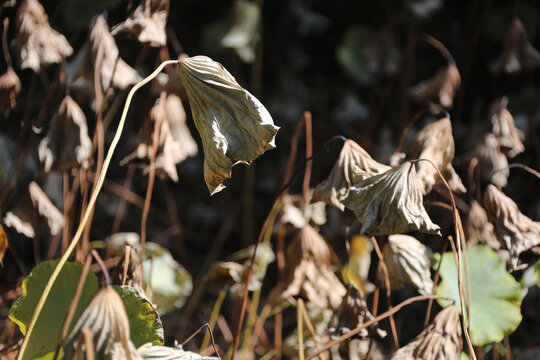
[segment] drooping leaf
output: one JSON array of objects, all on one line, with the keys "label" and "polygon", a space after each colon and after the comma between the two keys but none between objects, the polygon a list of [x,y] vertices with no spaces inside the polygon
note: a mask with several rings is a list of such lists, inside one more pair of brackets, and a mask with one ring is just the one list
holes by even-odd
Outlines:
[{"label": "drooping leaf", "polygon": [[493,185],[489,185],[486,189],[483,198],[483,202],[490,222],[494,225],[494,229],[499,241],[504,248],[510,251],[512,269],[518,265],[520,254],[535,246],[540,244],[540,222],[536,222],[521,213],[516,203]]},{"label": "drooping leaf", "polygon": [[169,9],[169,0],[142,0],[139,4],[126,20],[112,28],[111,35],[122,34],[126,34],[137,39],[140,43],[148,43],[152,46],[157,47],[165,46],[167,42],[166,30],[165,30]]},{"label": "drooping leaf", "polygon": [[[450,119],[446,117],[426,125],[417,135],[407,150],[407,158],[411,160],[418,159],[428,159],[432,161],[448,182],[451,188],[454,192],[463,193],[467,191],[453,168],[452,163],[454,156],[455,149],[454,140],[452,134],[452,125]],[[424,195],[430,192],[435,184],[442,182],[435,168],[429,163],[421,160],[417,165],[417,173],[422,185],[422,191]]]},{"label": "drooping leaf", "polygon": [[501,246],[495,234],[493,225],[489,222],[487,213],[483,207],[475,200],[473,200],[465,223],[465,231],[467,243],[471,245],[479,244],[485,244],[495,250],[499,249]]},{"label": "drooping leaf", "polygon": [[255,59],[255,48],[260,36],[258,28],[260,21],[260,5],[255,1],[240,0],[234,3],[234,24],[221,40],[221,46],[234,49],[238,56],[246,63],[252,63]]},{"label": "drooping leaf", "polygon": [[370,235],[385,235],[399,233],[403,233],[414,230],[420,231],[431,234],[440,234],[439,226],[433,223],[426,212],[422,203],[423,199],[417,174],[414,165],[407,162],[381,174],[375,175],[359,171],[355,174],[358,178],[349,190],[348,195],[342,200],[345,206],[354,211],[362,225],[361,232]]},{"label": "drooping leaf", "polygon": [[427,326],[418,336],[405,346],[401,348],[392,356],[391,360],[460,360],[463,342],[461,336],[462,332],[459,313],[455,305],[450,305],[437,314],[432,323]]},{"label": "drooping leaf", "polygon": [[[391,289],[399,290],[407,286],[412,286],[417,289],[419,293],[425,295],[430,294],[433,288],[433,283],[430,270],[433,261],[431,251],[414,237],[400,234],[393,234],[388,237],[388,241],[384,247],[384,261],[386,265],[390,282]],[[383,272],[379,271],[377,275],[380,284],[384,284]]]},{"label": "drooping leaf", "polygon": [[435,98],[444,108],[452,108],[455,95],[461,84],[461,79],[459,71],[455,64],[450,64],[439,70],[430,78],[419,83],[408,90],[412,98],[419,102],[427,101]]},{"label": "drooping leaf", "polygon": [[113,287],[120,297],[125,308],[129,322],[130,332],[130,338],[134,345],[137,347],[149,342],[155,345],[162,345],[164,342],[164,337],[162,323],[154,307],[148,298],[136,289],[130,286]]},{"label": "drooping leaf", "polygon": [[[55,350],[55,346],[79,281],[83,266],[78,263],[68,262],[62,269],[52,289],[37,320],[25,353],[25,359],[31,359]],[[23,294],[12,306],[8,317],[18,325],[22,333],[26,334],[27,328],[45,286],[60,260],[53,261],[44,261],[34,268],[22,284]],[[77,319],[98,289],[97,278],[93,273],[89,272],[86,278],[84,285],[73,319]]]},{"label": "drooping leaf", "polygon": [[272,118],[264,106],[252,95],[238,84],[232,75],[220,64],[205,56],[196,56],[184,59],[180,63],[179,70],[190,104],[195,124],[201,136],[205,155],[204,166],[204,175],[210,194],[215,194],[224,188],[223,181],[230,177],[231,167],[239,163],[249,164],[267,150],[274,148],[275,136],[279,128],[274,125]]},{"label": "drooping leaf", "polygon": [[31,68],[35,73],[39,72],[50,64],[62,62],[65,58],[73,53],[73,50],[64,36],[51,28],[48,17],[43,7],[38,0],[24,0],[17,11],[16,20],[16,25],[17,33],[15,41],[15,45],[19,50],[19,58],[21,69]]},{"label": "drooping leaf", "polygon": [[[522,317],[520,309],[521,301],[521,285],[507,272],[504,260],[491,249],[484,245],[477,245],[468,248],[466,254],[468,266],[470,294],[465,293],[465,298],[470,297],[470,332],[473,345],[478,346],[500,341],[515,330],[521,321]],[[460,308],[459,299],[457,266],[453,254],[449,252],[443,254],[440,272],[442,280],[436,290],[437,295],[454,298],[456,302],[456,307]],[[442,307],[448,306],[449,302],[444,300],[437,300]]]},{"label": "drooping leaf", "polygon": [[338,158],[327,179],[316,186],[313,193],[312,201],[323,201],[336,207],[343,211],[345,207],[342,202],[343,198],[346,196],[349,189],[354,183],[354,177],[355,167],[364,172],[372,174],[381,174],[391,168],[374,160],[362,147],[352,140],[346,140]]},{"label": "drooping leaf", "polygon": [[471,157],[476,157],[478,160],[478,165],[480,176],[482,180],[496,185],[500,187],[506,186],[509,174],[508,161],[505,155],[501,151],[496,136],[490,132],[484,136],[474,149]]},{"label": "drooping leaf", "polygon": [[491,114],[492,132],[496,137],[498,141],[500,149],[510,158],[514,157],[525,150],[525,148],[522,142],[523,134],[515,125],[513,115],[507,110],[508,98],[503,96],[502,98],[495,100],[491,109]]},{"label": "drooping leaf", "polygon": [[64,354],[63,359],[68,360],[74,358],[85,358],[86,351],[90,351],[99,359],[103,359],[118,360],[126,358],[136,359],[135,348],[130,340],[130,326],[124,305],[120,297],[114,289],[109,286],[100,290],[93,298],[79,318],[73,329],[70,333],[64,346]]}]

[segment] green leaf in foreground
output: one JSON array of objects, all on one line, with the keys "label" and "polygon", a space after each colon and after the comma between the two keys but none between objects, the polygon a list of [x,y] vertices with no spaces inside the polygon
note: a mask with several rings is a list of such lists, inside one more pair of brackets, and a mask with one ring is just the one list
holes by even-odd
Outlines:
[{"label": "green leaf in foreground", "polygon": [[[473,345],[478,346],[500,341],[516,329],[522,318],[520,310],[521,300],[521,285],[506,271],[505,262],[489,247],[482,245],[478,245],[467,249],[467,257],[470,287],[471,313],[470,331]],[[459,309],[459,298],[457,268],[454,257],[451,251],[443,254],[440,272],[442,279],[436,291],[437,295],[454,298]],[[438,300],[439,304],[444,307],[450,304],[447,300]]]},{"label": "green leaf in foreground", "polygon": [[[64,266],[55,282],[40,314],[35,324],[24,358],[33,359],[45,354],[54,350],[71,302],[75,293],[83,267],[81,263],[69,262]],[[18,325],[22,333],[26,334],[27,328],[42,293],[59,260],[45,261],[36,266],[22,284],[23,294],[12,306],[8,317]],[[98,289],[97,277],[89,271],[73,318],[77,319]],[[72,321],[71,329],[75,321]]]},{"label": "green leaf in foreground", "polygon": [[119,294],[123,302],[129,321],[131,342],[137,347],[150,342],[155,345],[163,345],[163,339],[164,337],[162,324],[158,314],[149,300],[137,290],[130,286],[123,286],[119,287],[114,287],[115,291]]}]

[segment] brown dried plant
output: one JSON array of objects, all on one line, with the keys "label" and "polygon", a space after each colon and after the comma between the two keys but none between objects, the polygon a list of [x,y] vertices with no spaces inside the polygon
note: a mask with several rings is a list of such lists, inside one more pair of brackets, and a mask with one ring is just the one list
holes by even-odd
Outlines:
[{"label": "brown dried plant", "polygon": [[522,142],[523,134],[520,130],[516,128],[512,114],[507,110],[508,98],[505,96],[494,101],[491,108],[491,114],[492,132],[496,137],[499,144],[500,150],[508,156],[508,158],[512,158],[526,150]]},{"label": "brown dried plant", "polygon": [[491,133],[487,133],[473,150],[471,158],[477,158],[478,162],[478,167],[481,179],[484,181],[494,184],[499,187],[503,187],[506,186],[509,174],[508,161],[505,155],[500,150],[496,136]]},{"label": "brown dried plant", "polygon": [[165,46],[167,42],[167,38],[165,29],[169,10],[169,0],[141,0],[139,4],[126,20],[121,23],[114,26],[111,30],[112,35],[123,34],[136,38],[140,43],[148,43],[154,47],[158,47]]},{"label": "brown dried plant", "polygon": [[461,84],[461,79],[459,71],[455,64],[450,64],[439,70],[430,78],[419,83],[409,89],[410,96],[418,102],[427,101],[431,99],[437,99],[440,104],[447,109],[452,108],[454,97]]},{"label": "brown dried plant", "polygon": [[511,257],[510,262],[511,268],[516,268],[518,264],[520,254],[540,244],[540,222],[536,222],[521,213],[516,203],[493,185],[489,185],[486,190],[483,197],[483,203],[489,219],[493,226],[501,246],[509,251]]},{"label": "brown dried plant", "polygon": [[466,238],[469,245],[479,244],[485,244],[495,250],[499,249],[501,246],[495,234],[493,225],[489,222],[487,213],[478,201],[473,200],[466,220],[465,227]]},{"label": "brown dried plant", "polygon": [[19,78],[15,72],[12,67],[8,67],[6,72],[0,76],[0,112],[5,115],[9,114],[11,110],[15,107],[16,103],[16,98],[21,90],[21,83]]}]

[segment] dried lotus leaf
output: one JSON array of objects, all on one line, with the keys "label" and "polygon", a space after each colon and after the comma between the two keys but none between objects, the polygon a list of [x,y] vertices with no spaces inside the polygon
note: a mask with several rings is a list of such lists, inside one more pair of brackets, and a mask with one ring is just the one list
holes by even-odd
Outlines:
[{"label": "dried lotus leaf", "polygon": [[412,98],[419,102],[426,101],[433,99],[437,99],[442,106],[447,109],[452,108],[455,94],[459,88],[461,83],[461,78],[458,70],[455,64],[449,64],[448,66],[437,71],[434,76],[429,79],[423,81],[409,89],[409,93]]},{"label": "dried lotus leaf", "polygon": [[499,187],[503,187],[506,186],[509,174],[508,161],[505,155],[500,150],[497,139],[494,134],[489,133],[485,135],[481,141],[476,146],[473,151],[472,156],[478,158],[478,166],[481,179],[484,181],[494,184]]},{"label": "dried lotus leaf", "polygon": [[218,360],[221,358],[217,357],[202,356],[196,353],[189,351],[182,350],[182,346],[170,347],[155,345],[150,344],[152,343],[148,343],[141,346],[137,349],[137,353],[142,359],[147,360]]},{"label": "dried lotus leaf", "polygon": [[16,98],[19,93],[21,89],[21,83],[19,78],[15,72],[12,67],[8,67],[7,71],[2,75],[0,77],[0,112],[4,114],[4,116],[8,115],[13,108],[15,107],[16,103]]},{"label": "dried lotus leaf", "polygon": [[476,200],[472,200],[465,227],[465,232],[468,245],[481,244],[485,244],[495,250],[499,249],[501,246],[495,234],[493,225],[489,222],[487,213],[481,205]]},{"label": "dried lotus leaf", "polygon": [[540,244],[540,222],[536,222],[521,213],[516,203],[493,185],[489,185],[486,190],[483,197],[483,203],[489,219],[494,226],[495,232],[502,246],[510,252],[511,260],[510,258],[511,265],[514,269],[518,264],[520,254]]},{"label": "dried lotus leaf", "polygon": [[[116,267],[112,270],[111,275],[112,283],[116,285],[128,285],[138,290],[142,294],[144,294],[144,282],[142,266],[136,251],[130,246],[124,246],[124,253],[121,257]],[[125,282],[124,279],[124,272],[125,274]]]},{"label": "dried lotus leaf", "polygon": [[[424,295],[431,294],[433,287],[433,283],[430,270],[433,260],[431,251],[414,237],[400,234],[389,235],[387,242],[384,247],[384,260],[387,268],[390,281],[391,290],[399,290],[407,286],[412,286],[417,289],[420,294]],[[377,274],[379,282],[384,284],[383,272]]]},{"label": "dried lotus leaf", "polygon": [[62,62],[65,58],[73,53],[73,50],[64,36],[51,28],[47,15],[42,5],[36,0],[26,0],[21,3],[16,15],[16,30],[17,34],[14,42],[19,51],[19,58],[21,69],[31,68],[36,73],[51,64]]},{"label": "dried lotus leaf", "polygon": [[[452,134],[452,127],[450,119],[446,118],[442,118],[425,126],[417,135],[409,147],[407,154],[407,159],[430,159],[441,172],[445,178],[449,178],[449,184],[454,192],[463,193],[467,191],[452,166],[455,150],[454,140]],[[423,186],[422,191],[424,195],[428,193],[432,190],[433,186],[441,181],[436,169],[428,162],[422,161],[417,164],[417,174]]]},{"label": "dried lotus leaf", "polygon": [[525,148],[522,142],[523,134],[520,130],[516,128],[512,114],[507,109],[508,98],[504,97],[503,98],[496,100],[492,106],[492,113],[491,118],[492,128],[492,132],[496,137],[498,141],[500,149],[510,158],[514,157],[525,150]]},{"label": "dried lotus leaf", "polygon": [[325,208],[326,204],[322,202],[315,202],[305,205],[304,204],[304,197],[301,195],[292,195],[286,194],[283,198],[283,204],[281,220],[282,223],[290,224],[296,228],[300,229],[309,224],[320,226],[325,224],[327,220]]},{"label": "dried lotus leaf", "polygon": [[47,136],[41,140],[38,150],[39,158],[43,166],[45,172],[52,170],[70,170],[74,168],[88,169],[92,148],[92,144],[88,134],[87,121],[82,109],[78,105],[70,96],[66,96],[60,105],[58,111],[51,122]]},{"label": "dried lotus leaf", "polygon": [[343,202],[346,207],[354,211],[362,225],[361,233],[371,235],[386,235],[398,233],[404,233],[415,230],[431,234],[440,234],[440,228],[432,222],[425,210],[419,180],[413,164],[407,162],[397,167],[394,167],[382,174],[374,175],[359,171],[355,175],[358,179],[350,189]]},{"label": "dried lotus leaf", "polygon": [[232,166],[241,163],[249,164],[264,152],[275,147],[275,136],[279,128],[274,125],[272,118],[264,106],[252,95],[238,84],[232,75],[220,64],[205,56],[197,56],[184,59],[180,62],[179,70],[189,101],[194,121],[201,137],[205,156],[204,165],[204,177],[211,196],[224,188],[223,181],[230,177]]},{"label": "dried lotus leaf", "polygon": [[[88,40],[72,61],[68,64],[66,72],[67,72],[68,83],[71,87],[88,91],[94,89],[94,65],[100,62],[99,76],[102,93],[111,86],[116,89],[125,89],[129,86],[139,82],[141,78],[137,71],[131,67],[123,60],[119,56],[119,51],[114,39],[110,32],[106,21],[103,15],[99,15],[93,20]],[[94,95],[95,90],[90,93]]]},{"label": "dried lotus leaf", "polygon": [[234,24],[227,33],[221,40],[221,45],[226,48],[233,48],[241,60],[247,63],[252,63],[255,59],[255,49],[256,45],[259,40],[259,36],[260,12],[261,14],[260,6],[257,2],[242,0],[234,2]]},{"label": "dried lotus leaf", "polygon": [[130,329],[128,317],[122,301],[120,297],[112,287],[105,287],[97,293],[81,315],[71,332],[64,347],[63,359],[84,358],[85,351],[87,342],[82,341],[81,333],[85,332],[89,334],[91,338],[93,346],[93,351],[98,359],[140,359],[133,344],[130,340]]},{"label": "dried lotus leaf", "polygon": [[152,46],[159,47],[166,45],[167,39],[165,28],[169,11],[169,0],[141,0],[139,4],[132,13],[126,20],[112,28],[111,35],[122,34],[126,34],[137,39],[140,43],[148,43]]},{"label": "dried lotus leaf", "polygon": [[346,291],[342,284],[330,268],[332,255],[332,250],[317,231],[308,225],[301,230],[289,245],[286,251],[284,276],[278,283],[269,296],[269,302],[277,306],[292,297],[302,297],[307,303],[324,309],[335,308],[339,306]]},{"label": "dried lotus leaf", "polygon": [[342,202],[343,199],[354,182],[354,176],[355,166],[362,171],[372,174],[381,174],[391,168],[374,160],[362,147],[352,140],[346,140],[338,158],[328,178],[316,186],[313,193],[312,202],[323,201],[336,207],[343,211],[345,207]]},{"label": "dried lotus leaf", "polygon": [[495,74],[499,74],[501,72],[508,74],[514,74],[519,73],[523,69],[531,70],[540,67],[540,52],[530,43],[525,29],[521,21],[517,18],[515,18],[508,30],[505,38],[503,48],[501,54],[497,60],[491,62],[490,67],[491,71]]},{"label": "dried lotus leaf", "polygon": [[462,332],[458,310],[454,305],[450,305],[437,314],[432,323],[427,326],[418,336],[405,346],[401,348],[392,356],[391,360],[459,360],[461,355],[463,345],[462,338]]}]

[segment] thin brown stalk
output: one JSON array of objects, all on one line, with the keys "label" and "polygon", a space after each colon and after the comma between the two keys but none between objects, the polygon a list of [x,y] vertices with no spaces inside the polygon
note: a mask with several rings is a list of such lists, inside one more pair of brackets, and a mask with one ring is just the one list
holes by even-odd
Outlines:
[{"label": "thin brown stalk", "polygon": [[57,359],[58,357],[60,348],[66,336],[73,317],[83,289],[90,268],[92,257],[88,255],[84,264],[75,293],[68,309],[68,311],[62,327],[60,335],[57,341],[55,352],[53,359]]},{"label": "thin brown stalk", "polygon": [[3,21],[3,22],[2,45],[4,54],[4,57],[7,65],[7,69],[12,68],[12,60],[9,51],[7,40],[7,33],[9,25],[9,20],[6,16]]},{"label": "thin brown stalk", "polygon": [[216,354],[220,357],[221,357],[216,346],[213,333],[211,328],[208,323],[206,323],[203,325],[185,340],[181,345],[183,346],[186,344],[198,334],[206,327],[207,328],[211,338],[212,344],[213,347]]},{"label": "thin brown stalk", "polygon": [[274,346],[275,354],[273,358],[275,359],[279,359],[281,358],[282,348],[282,333],[283,317],[281,312],[279,312],[275,315],[274,322]]},{"label": "thin brown stalk", "polygon": [[438,40],[432,36],[428,34],[424,35],[425,42],[427,42],[438,50],[448,62],[448,64],[455,64],[455,60],[454,59],[444,44],[443,44]]},{"label": "thin brown stalk", "polygon": [[[313,157],[313,152],[312,129],[312,116],[310,111],[304,111],[303,118],[305,119],[306,143],[306,155],[305,153],[306,160]],[[312,163],[313,162],[309,161],[306,163],[303,182],[303,187],[304,207],[308,206],[309,200],[309,194],[310,182],[312,167]]]},{"label": "thin brown stalk", "polygon": [[94,248],[90,252],[96,261],[100,268],[104,276],[105,280],[105,286],[107,287],[111,285],[111,281],[109,273],[106,265],[101,258],[98,253]]},{"label": "thin brown stalk", "polygon": [[320,349],[307,357],[306,360],[309,360],[332,348],[332,347],[341,343],[359,333],[364,329],[396,313],[406,306],[415,302],[420,301],[426,300],[431,298],[436,299],[441,299],[448,300],[454,302],[455,300],[451,298],[434,295],[421,295],[413,297],[407,299],[380,315],[369,321],[365,322],[354,329],[333,340],[329,342]]},{"label": "thin brown stalk", "polygon": [[300,298],[299,300],[298,298],[297,311],[297,332],[298,350],[299,360],[304,360],[305,357],[304,352],[303,326],[302,315],[303,300]]},{"label": "thin brown stalk", "polygon": [[[302,315],[303,317],[303,321],[305,322],[308,329],[313,339],[316,348],[320,351],[321,347],[318,340],[317,341],[317,336],[314,328],[308,314],[304,303],[302,299],[299,299],[298,304],[298,305],[301,310]],[[321,353],[320,356],[321,360],[326,360],[326,356],[325,355]]]},{"label": "thin brown stalk", "polygon": [[[378,257],[379,263],[383,272],[386,290],[387,304],[388,308],[392,310],[391,295],[391,289],[390,280],[387,268],[385,263],[384,258],[378,243],[373,237],[370,237],[372,243],[374,247],[376,253]],[[399,349],[399,344],[396,327],[393,315],[390,315],[389,319],[392,333],[395,350]],[[381,247],[383,243],[381,240]]]},{"label": "thin brown stalk", "polygon": [[[144,259],[146,240],[146,231],[147,221],[149,213],[155,177],[155,162],[157,154],[161,125],[161,118],[156,116],[155,120],[152,141],[152,154],[150,159],[147,189],[141,222],[140,248],[140,256],[142,262]],[[163,102],[165,101],[165,93],[163,92],[160,97],[160,101]]]},{"label": "thin brown stalk", "polygon": [[505,349],[505,360],[511,360],[512,358],[510,343],[508,336],[506,336],[503,340],[504,345]]},{"label": "thin brown stalk", "polygon": [[[466,304],[463,285],[463,277],[461,265],[462,263],[462,256],[461,247],[462,243],[459,229],[458,228],[458,224],[461,220],[458,220],[459,214],[458,215],[455,199],[452,190],[440,171],[432,161],[428,159],[418,159],[410,161],[412,166],[415,163],[421,161],[426,161],[434,167],[447,189],[451,199],[452,207],[452,212],[454,223],[454,228],[456,237],[457,249],[457,256],[455,253],[458,272],[458,285],[460,300],[460,304],[462,319],[463,330],[468,346],[470,354],[474,360],[476,360],[472,343],[469,335],[470,309],[470,300]],[[468,283],[468,275],[467,266],[465,266],[466,274],[466,280]]]},{"label": "thin brown stalk", "polygon": [[428,108],[430,104],[426,104],[422,106],[422,107],[409,121],[403,128],[401,132],[401,135],[395,150],[394,149],[394,154],[399,153],[403,147],[406,136],[408,130],[421,116]]},{"label": "thin brown stalk", "polygon": [[123,267],[122,281],[122,285],[124,285],[126,284],[128,268],[129,268],[130,259],[131,251],[131,247],[128,245],[126,245],[125,248],[125,255]]},{"label": "thin brown stalk", "polygon": [[537,171],[523,164],[519,163],[512,163],[507,166],[508,167],[502,167],[504,168],[497,169],[492,172],[491,176],[497,172],[502,171],[513,168],[520,168],[530,173],[540,179],[540,172]]}]

